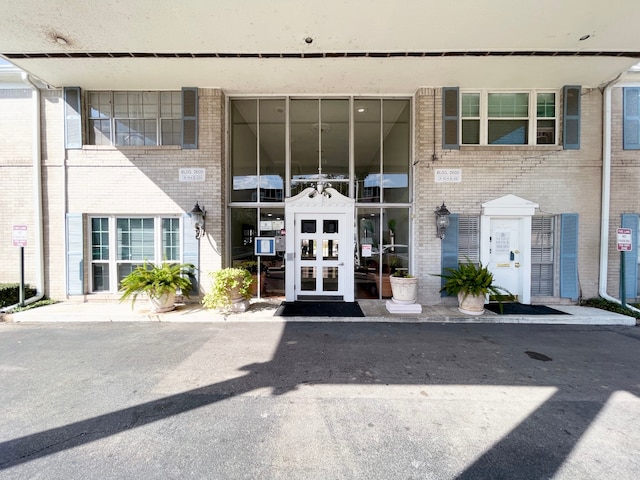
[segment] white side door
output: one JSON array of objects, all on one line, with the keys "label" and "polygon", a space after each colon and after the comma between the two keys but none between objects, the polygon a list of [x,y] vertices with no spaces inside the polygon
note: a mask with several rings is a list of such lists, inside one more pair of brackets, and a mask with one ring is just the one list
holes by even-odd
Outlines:
[{"label": "white side door", "polygon": [[506,288],[511,293],[518,296],[519,300],[522,301],[523,286],[522,277],[523,270],[521,266],[523,246],[521,241],[522,219],[516,218],[496,218],[491,218],[490,224],[489,255],[488,269],[494,274],[494,285]]}]

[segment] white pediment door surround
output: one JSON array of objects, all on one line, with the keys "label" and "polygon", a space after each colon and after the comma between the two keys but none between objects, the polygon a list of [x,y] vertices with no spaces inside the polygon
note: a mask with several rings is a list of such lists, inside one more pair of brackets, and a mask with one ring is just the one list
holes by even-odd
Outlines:
[{"label": "white pediment door surround", "polygon": [[509,289],[512,293],[517,295],[520,303],[531,304],[531,219],[539,205],[535,203],[512,194],[509,194],[482,204],[480,255],[480,260],[482,264],[487,266],[494,275],[496,284]]},{"label": "white pediment door surround", "polygon": [[[355,200],[343,195],[331,187],[324,187],[321,193],[311,186],[295,196],[285,199],[285,224],[286,230],[285,249],[286,266],[285,275],[285,283],[286,301],[296,301],[295,284],[296,272],[300,258],[299,243],[296,237],[296,227],[295,222],[296,214],[304,214],[308,215],[319,214],[345,214],[347,219],[341,239],[340,245],[349,246],[353,249],[355,236],[354,222],[355,210]],[[354,301],[354,256],[353,253],[344,255],[344,269],[346,283],[344,289],[344,301],[350,302]]]}]

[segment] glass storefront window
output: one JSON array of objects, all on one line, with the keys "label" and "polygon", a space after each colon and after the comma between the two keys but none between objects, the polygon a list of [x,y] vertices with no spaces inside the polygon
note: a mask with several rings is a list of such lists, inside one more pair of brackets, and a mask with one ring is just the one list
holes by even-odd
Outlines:
[{"label": "glass storefront window", "polygon": [[406,100],[383,100],[383,169],[382,186],[383,196],[382,201],[386,203],[409,202],[409,176],[410,154],[410,102]]},{"label": "glass storefront window", "polygon": [[386,298],[391,297],[389,276],[397,270],[407,270],[410,264],[409,259],[409,208],[358,208],[356,218],[356,251],[354,279],[356,298]]},{"label": "glass storefront window", "polygon": [[236,100],[231,103],[231,172],[232,178],[231,201],[238,202],[257,201],[257,100]]},{"label": "glass storefront window", "polygon": [[[254,254],[254,239],[258,236],[276,236],[276,256],[260,257],[259,270],[266,273],[266,294],[285,295],[285,250],[284,203],[286,194],[295,196],[306,188],[323,182],[346,196],[353,196],[360,207],[378,203],[378,208],[357,208],[355,285],[357,298],[389,298],[388,277],[392,269],[409,267],[409,210],[411,154],[411,99],[350,97],[346,98],[287,98],[231,99],[230,104],[230,248],[232,264],[247,262],[257,265],[258,261]],[[303,256],[332,257],[338,252],[338,243],[310,245],[301,241],[296,244]],[[333,272],[321,270],[298,272],[311,285],[316,277],[333,278]],[[334,227],[320,222],[314,226],[318,232],[326,232]],[[245,203],[256,203],[253,208]]]}]

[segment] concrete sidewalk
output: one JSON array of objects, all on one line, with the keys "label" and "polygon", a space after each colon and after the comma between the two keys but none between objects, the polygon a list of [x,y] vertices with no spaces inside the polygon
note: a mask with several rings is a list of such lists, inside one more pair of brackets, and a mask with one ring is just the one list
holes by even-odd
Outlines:
[{"label": "concrete sidewalk", "polygon": [[0,316],[0,321],[25,323],[40,322],[177,322],[181,323],[232,322],[385,322],[429,323],[551,324],[566,325],[609,325],[632,326],[637,324],[635,318],[595,308],[569,305],[552,307],[570,315],[500,315],[487,310],[481,317],[464,315],[454,306],[423,306],[422,314],[391,314],[386,310],[386,300],[358,300],[365,317],[283,317],[273,315],[283,299],[276,299],[253,299],[250,308],[245,312],[228,314],[206,309],[198,303],[179,304],[174,311],[160,314],[151,312],[147,309],[144,301],[138,302],[133,309],[129,302],[125,303],[110,302],[106,303],[90,302],[82,303],[64,302],[11,314],[4,314],[4,318]]}]

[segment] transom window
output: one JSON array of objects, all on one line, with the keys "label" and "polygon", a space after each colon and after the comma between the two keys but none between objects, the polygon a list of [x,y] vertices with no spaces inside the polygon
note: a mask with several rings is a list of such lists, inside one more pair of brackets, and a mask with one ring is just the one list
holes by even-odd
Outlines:
[{"label": "transom window", "polygon": [[91,270],[92,292],[98,292],[117,291],[121,280],[139,265],[146,261],[158,264],[165,262],[181,262],[180,225],[180,219],[168,217],[93,217],[91,221],[91,245],[92,253]]},{"label": "transom window", "polygon": [[461,92],[461,122],[462,144],[471,145],[552,145],[556,144],[557,116],[557,96],[555,92],[528,91],[520,92],[495,92],[479,91],[479,92]]},{"label": "transom window", "polygon": [[180,91],[113,91],[93,91],[88,93],[88,123],[88,144],[95,145],[142,146],[147,145],[181,145],[182,115],[182,95]]}]

